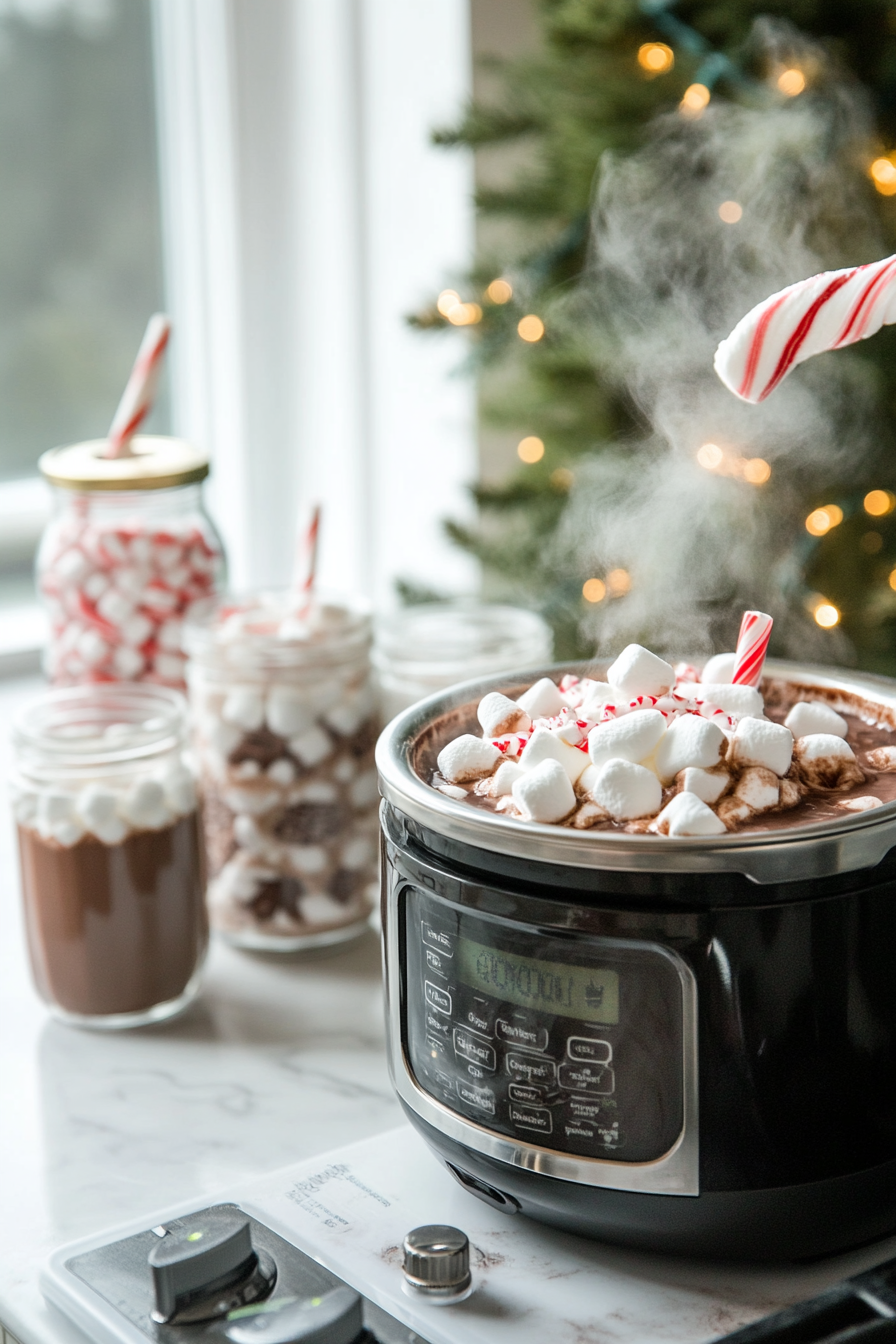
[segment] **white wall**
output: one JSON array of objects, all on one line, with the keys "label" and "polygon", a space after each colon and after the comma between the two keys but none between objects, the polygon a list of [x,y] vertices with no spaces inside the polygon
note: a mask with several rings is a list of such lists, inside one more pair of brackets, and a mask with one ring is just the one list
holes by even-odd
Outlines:
[{"label": "white wall", "polygon": [[208,496],[228,542],[235,585],[286,582],[294,564],[296,530],[316,500],[324,504],[320,579],[327,586],[363,590],[380,605],[390,604],[398,575],[454,592],[475,587],[475,568],[441,538],[441,518],[469,514],[462,486],[476,477],[473,385],[454,374],[463,357],[463,336],[421,336],[408,329],[405,318],[469,260],[472,248],[472,166],[467,156],[431,148],[429,130],[455,117],[470,88],[468,0],[154,0],[168,277],[176,337],[173,348],[175,430],[212,447],[215,476]]}]

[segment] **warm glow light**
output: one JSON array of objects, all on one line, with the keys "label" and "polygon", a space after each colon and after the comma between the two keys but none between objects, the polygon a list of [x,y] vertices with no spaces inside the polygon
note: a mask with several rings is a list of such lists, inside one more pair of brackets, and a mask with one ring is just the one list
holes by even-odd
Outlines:
[{"label": "warm glow light", "polygon": [[701,446],[696,455],[698,463],[707,470],[715,470],[720,466],[723,460],[724,456],[722,449],[717,445],[713,443],[706,443]]},{"label": "warm glow light", "polygon": [[610,571],[607,577],[607,587],[611,597],[622,597],[630,591],[632,584],[631,577],[625,569],[619,568]]},{"label": "warm glow light", "polygon": [[806,530],[813,536],[822,536],[843,521],[843,510],[838,505],[828,505],[815,510],[806,518],[805,523]]},{"label": "warm glow light", "polygon": [[685,91],[679,105],[679,110],[683,115],[695,118],[700,116],[710,101],[711,94],[707,86],[696,83],[689,86]]},{"label": "warm glow light", "polygon": [[837,625],[840,619],[840,612],[835,606],[827,602],[823,602],[815,607],[813,614],[816,622],[821,628],[830,629]]},{"label": "warm glow light", "polygon": [[590,603],[598,603],[603,600],[607,592],[607,587],[605,583],[597,578],[590,578],[584,584],[582,590],[583,597]]},{"label": "warm glow light", "polygon": [[896,496],[888,490],[873,490],[864,496],[863,505],[865,510],[869,515],[877,517],[889,514],[896,506]]},{"label": "warm glow light", "polygon": [[871,177],[878,192],[883,195],[888,196],[896,194],[896,165],[889,157],[880,157],[872,162],[869,171]]},{"label": "warm glow light", "polygon": [[888,580],[889,586],[896,592],[896,568],[890,572]]},{"label": "warm glow light", "polygon": [[768,462],[760,458],[756,458],[743,461],[742,471],[744,479],[751,484],[758,485],[766,483],[771,475],[771,468]]},{"label": "warm glow light", "polygon": [[456,326],[474,325],[482,319],[482,309],[479,304],[472,302],[456,303],[445,315],[450,323]]},{"label": "warm glow light", "polygon": [[674,67],[674,54],[671,48],[666,44],[657,42],[644,43],[639,47],[637,59],[643,71],[650,77],[668,72]]},{"label": "warm glow light", "polygon": [[521,440],[517,447],[517,453],[521,460],[529,465],[538,461],[544,456],[545,448],[543,441],[536,436],[527,436]]},{"label": "warm glow light", "polygon": [[517,328],[519,336],[526,342],[535,343],[543,337],[546,328],[541,318],[533,314],[529,314],[520,319]]},{"label": "warm glow light", "polygon": [[880,552],[883,547],[883,537],[879,532],[873,531],[869,531],[861,537],[860,544],[863,551],[868,554],[876,554]]},{"label": "warm glow light", "polygon": [[453,307],[460,303],[460,295],[454,290],[446,289],[439,294],[437,301],[437,309],[442,316],[447,317]]},{"label": "warm glow light", "polygon": [[486,291],[486,295],[490,301],[496,304],[501,305],[505,304],[510,301],[513,295],[513,290],[510,282],[502,278],[497,278],[488,285]]},{"label": "warm glow light", "polygon": [[551,474],[550,479],[555,488],[567,491],[571,488],[574,479],[572,471],[564,467],[557,467]]},{"label": "warm glow light", "polygon": [[738,223],[741,219],[744,211],[738,202],[729,200],[722,203],[718,209],[718,214],[721,220],[726,223],[731,224]]},{"label": "warm glow light", "polygon": [[802,71],[794,68],[782,71],[777,80],[777,88],[788,97],[794,97],[803,92],[806,86],[806,80]]}]

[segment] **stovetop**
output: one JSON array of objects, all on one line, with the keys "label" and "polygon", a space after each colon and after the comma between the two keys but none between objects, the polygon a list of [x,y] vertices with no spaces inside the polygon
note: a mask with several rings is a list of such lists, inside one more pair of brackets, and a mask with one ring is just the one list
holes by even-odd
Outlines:
[{"label": "stovetop", "polygon": [[[283,1292],[307,1283],[342,1281],[364,1295],[369,1326],[383,1344],[408,1344],[415,1336],[432,1344],[645,1344],[696,1344],[728,1334],[824,1292],[822,1304],[786,1317],[783,1337],[810,1344],[830,1338],[834,1329],[896,1315],[896,1295],[885,1272],[841,1287],[843,1280],[892,1255],[892,1243],[811,1265],[778,1267],[702,1263],[622,1249],[578,1238],[492,1209],[461,1190],[410,1128],[403,1128],[230,1188],[210,1203],[233,1202],[262,1228],[285,1267],[290,1247],[304,1253],[284,1269]],[[196,1203],[149,1212],[144,1220],[67,1246],[54,1255],[42,1274],[41,1289],[97,1344],[145,1344],[146,1340],[199,1339],[205,1327],[185,1326],[178,1331],[152,1325],[146,1316],[149,1287],[139,1287],[135,1306],[121,1283],[84,1270],[98,1249],[128,1239],[151,1238],[151,1229],[196,1212]],[[403,1238],[413,1227],[442,1222],[462,1229],[470,1239],[473,1293],[454,1305],[436,1305],[407,1295],[401,1266]],[[744,1341],[777,1339],[773,1323],[764,1322],[749,1329]]]}]

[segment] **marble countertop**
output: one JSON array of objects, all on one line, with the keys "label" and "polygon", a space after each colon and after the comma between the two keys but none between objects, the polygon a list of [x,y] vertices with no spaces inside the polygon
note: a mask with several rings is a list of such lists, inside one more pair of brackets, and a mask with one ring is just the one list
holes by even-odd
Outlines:
[{"label": "marble countertop", "polygon": [[[72,1029],[53,1021],[31,986],[22,928],[12,825],[5,803],[0,806],[0,1242],[0,1341],[3,1327],[24,1344],[55,1344],[84,1339],[48,1310],[37,1290],[37,1267],[57,1245],[169,1204],[210,1194],[234,1182],[394,1127],[402,1118],[388,1079],[384,1050],[379,943],[373,932],[341,949],[302,956],[248,954],[213,944],[201,997],[179,1020],[154,1028],[108,1035]],[[29,679],[0,682],[0,772],[6,778],[9,715],[40,683]]]}]

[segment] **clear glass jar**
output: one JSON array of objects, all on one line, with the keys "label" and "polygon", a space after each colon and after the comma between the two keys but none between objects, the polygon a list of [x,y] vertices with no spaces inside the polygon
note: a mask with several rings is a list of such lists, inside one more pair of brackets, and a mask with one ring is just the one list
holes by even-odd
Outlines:
[{"label": "clear glass jar", "polygon": [[534,612],[502,605],[462,601],[415,605],[378,619],[373,657],[379,684],[383,717],[386,722],[418,700],[458,682],[549,663],[553,656],[553,633],[545,621]]},{"label": "clear glass jar", "polygon": [[132,456],[105,458],[105,439],[59,449],[43,454],[39,467],[54,489],[54,513],[42,539],[37,560],[37,580],[50,618],[50,638],[45,659],[46,673],[55,685],[75,685],[87,682],[146,681],[184,689],[185,658],[182,649],[183,616],[190,605],[220,591],[225,577],[223,545],[203,508],[200,482],[209,473],[208,456],[180,440],[140,435],[132,441]]},{"label": "clear glass jar", "polygon": [[57,1017],[77,1025],[99,1028],[124,1028],[166,1019],[184,1008],[196,994],[207,942],[204,855],[195,783],[187,754],[187,707],[183,696],[167,688],[119,683],[48,691],[24,707],[14,720],[12,736],[14,758],[11,792],[18,833],[22,888],[30,960],[37,990]]},{"label": "clear glass jar", "polygon": [[378,788],[373,756],[378,727],[370,664],[370,619],[366,610],[345,599],[318,597],[304,617],[296,615],[296,594],[276,592],[218,604],[187,623],[188,676],[210,869],[209,906],[212,927],[237,946],[264,950],[291,951],[338,942],[363,932],[378,894]]}]

